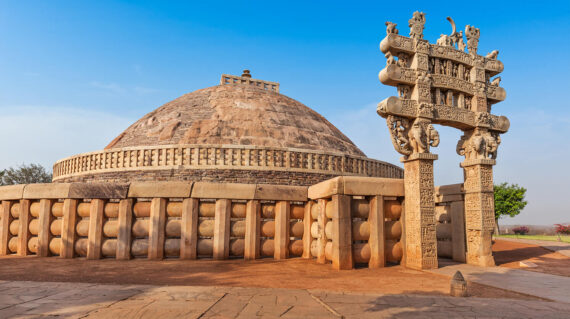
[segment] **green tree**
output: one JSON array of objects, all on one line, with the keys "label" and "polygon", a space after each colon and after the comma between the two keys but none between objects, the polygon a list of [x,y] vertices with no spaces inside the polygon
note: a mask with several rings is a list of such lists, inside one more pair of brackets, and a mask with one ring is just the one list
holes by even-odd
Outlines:
[{"label": "green tree", "polygon": [[3,185],[25,184],[40,183],[50,183],[52,178],[52,174],[46,171],[44,167],[38,164],[34,164],[26,165],[24,164],[16,168],[11,167],[5,170],[1,171],[0,176],[0,184]]},{"label": "green tree", "polygon": [[505,216],[513,217],[519,214],[523,208],[527,205],[527,201],[525,201],[526,189],[516,184],[511,184],[503,183],[498,185],[494,185],[494,196],[495,212],[496,230],[498,234],[499,228],[498,221],[500,217]]}]

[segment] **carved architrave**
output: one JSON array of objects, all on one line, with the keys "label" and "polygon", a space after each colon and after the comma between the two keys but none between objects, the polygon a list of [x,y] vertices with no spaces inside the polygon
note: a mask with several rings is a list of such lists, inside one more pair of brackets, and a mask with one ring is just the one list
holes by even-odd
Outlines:
[{"label": "carved architrave", "polygon": [[485,56],[477,55],[480,32],[478,28],[467,25],[463,33],[457,31],[453,19],[447,17],[452,26],[452,34],[442,35],[435,45],[423,39],[425,13],[415,12],[409,22],[410,38],[397,34],[394,23],[387,23],[387,34],[380,44],[380,49],[390,61],[378,76],[383,84],[398,87],[398,97],[389,97],[378,104],[377,113],[386,118],[395,150],[404,155],[406,208],[405,214],[406,248],[406,265],[421,269],[437,266],[437,243],[435,235],[433,192],[433,162],[438,156],[430,153],[430,148],[439,145],[439,135],[432,125],[437,124],[454,127],[465,132],[457,144],[457,153],[466,157],[461,165],[464,169],[465,207],[467,261],[472,264],[487,266],[494,264],[491,249],[491,235],[494,224],[494,211],[492,169],[501,140],[499,135],[508,131],[510,124],[506,117],[490,114],[492,104],[505,100],[507,92],[500,86],[501,78],[497,75],[504,70],[503,63],[497,60],[498,51],[494,50]]}]

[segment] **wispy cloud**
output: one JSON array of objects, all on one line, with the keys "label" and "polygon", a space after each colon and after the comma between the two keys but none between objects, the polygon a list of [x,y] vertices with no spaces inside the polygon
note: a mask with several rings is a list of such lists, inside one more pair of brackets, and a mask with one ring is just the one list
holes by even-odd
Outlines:
[{"label": "wispy cloud", "polygon": [[0,143],[7,152],[3,152],[0,158],[0,169],[19,165],[23,163],[39,163],[50,169],[56,160],[79,153],[103,149],[109,142],[137,119],[120,117],[109,113],[95,112],[79,108],[68,108],[49,106],[7,106],[0,108],[2,115],[0,119]]},{"label": "wispy cloud", "polygon": [[92,81],[91,83],[90,81],[90,86],[100,89],[109,91],[114,93],[121,94],[125,93],[126,89],[119,85],[115,83],[105,83],[97,81]]},{"label": "wispy cloud", "polygon": [[106,83],[97,81],[93,81],[88,84],[92,87],[110,92],[111,93],[125,95],[123,94],[145,95],[152,94],[160,92],[160,90],[152,88],[137,86],[131,88],[129,87],[125,87],[115,83]]},{"label": "wispy cloud", "polygon": [[144,95],[156,93],[160,92],[160,90],[151,88],[142,87],[136,86],[138,87],[134,87],[133,91],[137,94],[140,95]]}]

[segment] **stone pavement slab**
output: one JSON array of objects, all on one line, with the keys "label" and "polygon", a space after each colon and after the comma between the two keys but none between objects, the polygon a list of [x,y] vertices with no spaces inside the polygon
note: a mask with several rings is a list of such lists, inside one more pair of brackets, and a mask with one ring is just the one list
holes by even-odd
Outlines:
[{"label": "stone pavement slab", "polygon": [[49,317],[72,318],[285,318],[495,318],[567,318],[570,311],[570,304],[557,302],[526,300],[477,298],[457,298],[444,296],[408,294],[394,295],[346,293],[317,290],[295,289],[176,286],[111,285],[76,283],[28,282],[0,282],[0,318],[44,318]]},{"label": "stone pavement slab", "polygon": [[495,238],[500,240],[516,242],[528,244],[537,245],[549,250],[560,253],[570,258],[570,244],[568,243],[552,241],[535,240],[525,239],[508,238],[500,237]]},{"label": "stone pavement slab", "polygon": [[482,267],[465,264],[448,263],[450,264],[440,264],[440,268],[435,270],[430,270],[430,272],[452,276],[459,270],[467,280],[494,287],[513,291],[542,298],[561,302],[570,303],[570,277],[559,276],[548,274],[515,269],[500,267]]}]

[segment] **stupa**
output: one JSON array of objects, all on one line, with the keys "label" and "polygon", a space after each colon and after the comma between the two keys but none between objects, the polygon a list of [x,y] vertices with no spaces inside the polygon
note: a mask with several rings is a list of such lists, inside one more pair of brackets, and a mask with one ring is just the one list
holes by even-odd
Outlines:
[{"label": "stupa", "polygon": [[222,75],[219,85],[195,91],[184,95],[143,116],[112,141],[104,150],[76,155],[56,162],[53,168],[53,182],[91,182],[167,181],[171,180],[294,185],[308,186],[336,176],[358,176],[403,178],[403,170],[395,165],[369,158],[339,130],[322,116],[302,103],[279,93],[279,83],[252,79],[249,70],[244,70],[242,76]]}]

